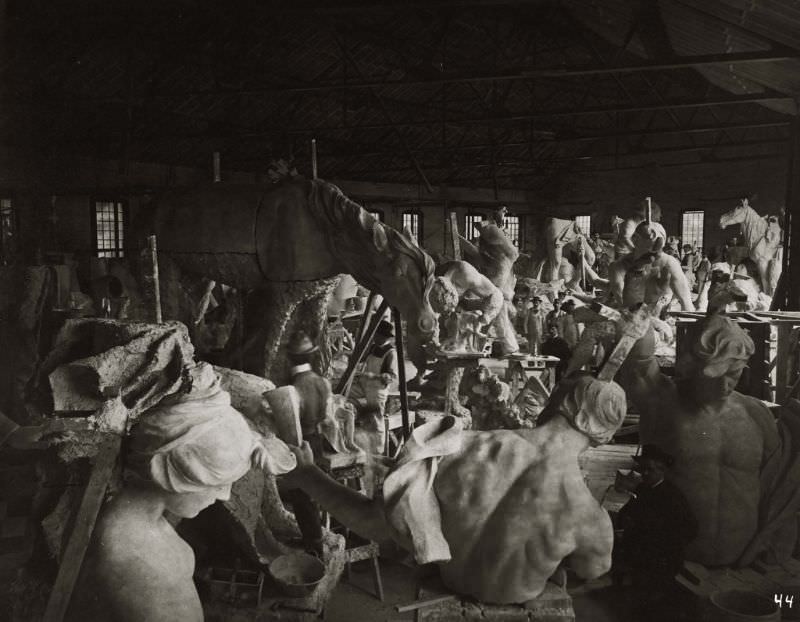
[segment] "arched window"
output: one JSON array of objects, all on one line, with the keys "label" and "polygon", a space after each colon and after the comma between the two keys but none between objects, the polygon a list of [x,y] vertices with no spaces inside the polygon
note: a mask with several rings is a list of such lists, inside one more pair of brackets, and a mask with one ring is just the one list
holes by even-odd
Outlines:
[{"label": "arched window", "polygon": [[402,227],[405,231],[406,226],[410,229],[416,241],[421,244],[423,237],[423,215],[420,210],[403,210],[402,217]]}]

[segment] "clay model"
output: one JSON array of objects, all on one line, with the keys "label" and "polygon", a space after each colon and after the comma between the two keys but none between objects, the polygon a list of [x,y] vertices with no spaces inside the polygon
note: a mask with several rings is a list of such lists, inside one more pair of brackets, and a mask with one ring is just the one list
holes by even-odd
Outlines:
[{"label": "clay model", "polygon": [[98,519],[69,614],[73,620],[130,620],[134,621],[203,620],[203,612],[193,579],[194,555],[190,546],[179,537],[165,516],[166,512],[181,518],[191,518],[216,501],[229,499],[232,485],[255,465],[264,467],[273,474],[285,473],[294,467],[295,459],[286,446],[276,438],[265,440],[253,431],[240,413],[231,407],[229,394],[221,389],[211,366],[198,366],[191,391],[179,397],[167,398],[140,418],[132,431],[130,450],[125,460],[128,479],[122,490],[105,504]]},{"label": "clay model", "polygon": [[634,248],[633,235],[637,227],[649,217],[651,221],[658,223],[661,221],[661,209],[659,205],[653,201],[650,202],[650,208],[648,216],[648,202],[644,200],[632,208],[625,211],[617,221],[615,216],[615,226],[617,233],[615,248],[617,258],[633,252]]},{"label": "clay model", "polygon": [[687,558],[708,565],[748,564],[760,554],[769,553],[778,558],[792,554],[796,537],[796,514],[800,505],[800,469],[797,452],[790,449],[800,433],[800,418],[796,413],[797,404],[783,411],[778,421],[760,400],[738,393],[735,388],[754,348],[751,338],[729,317],[713,315],[692,328],[686,340],[687,350],[679,355],[675,368],[678,375],[673,379],[661,374],[654,357],[654,338],[651,332],[637,342],[619,375],[619,381],[641,413],[640,430],[642,443],[656,443],[675,458],[676,465],[669,478],[684,493],[699,522],[699,535],[687,548]]},{"label": "clay model", "polygon": [[764,293],[770,296],[774,294],[782,269],[781,231],[777,216],[762,217],[750,206],[747,199],[743,199],[740,205],[720,217],[720,227],[724,229],[732,225],[740,224],[744,239],[744,243],[749,250],[748,257],[756,264],[757,276]]},{"label": "clay model", "polygon": [[541,425],[535,429],[464,432],[455,416],[415,428],[383,486],[383,494],[372,500],[332,480],[314,465],[307,447],[293,449],[298,457],[299,468],[287,476],[341,522],[363,536],[379,541],[390,537],[413,553],[418,563],[439,562],[445,586],[459,594],[468,595],[488,603],[521,603],[537,597],[563,561],[582,578],[598,577],[610,568],[613,533],[610,519],[585,486],[577,458],[589,445],[607,442],[621,423],[625,412],[625,394],[617,384],[583,376],[563,381],[540,416]]},{"label": "clay model", "polygon": [[612,263],[609,268],[610,294],[609,302],[613,306],[629,307],[642,302],[653,306],[664,296],[677,298],[683,310],[690,311],[694,310],[689,287],[679,261],[663,252],[666,233],[662,225],[655,222],[643,222],[636,227],[632,238],[633,248],[631,253]]},{"label": "clay model", "polygon": [[516,282],[513,266],[519,256],[519,252],[505,232],[501,229],[506,208],[502,208],[494,213],[493,217],[475,225],[480,235],[476,246],[462,236],[461,244],[464,251],[465,259],[475,266],[481,274],[485,275],[503,294],[503,306],[497,313],[493,323],[493,329],[503,354],[509,354],[520,350],[511,319],[513,315],[513,299]]},{"label": "clay model", "polygon": [[[157,234],[159,258],[186,273],[205,277],[245,290],[259,290],[264,301],[263,314],[258,316],[263,353],[260,365],[248,370],[282,383],[288,373],[281,374],[272,368],[284,362],[278,354],[287,333],[295,329],[292,322],[301,322],[301,328],[316,339],[323,334],[327,319],[327,300],[337,283],[339,274],[351,274],[359,284],[383,296],[406,319],[408,330],[407,344],[412,361],[424,356],[422,345],[436,339],[438,321],[426,298],[434,277],[434,262],[412,239],[383,224],[347,197],[335,186],[320,180],[309,181],[297,180],[269,186],[229,186],[222,184],[196,189],[170,191],[160,198],[154,213],[153,231]],[[178,317],[181,311],[170,304],[180,296],[162,293],[166,318]],[[297,320],[294,313],[299,310],[305,318]],[[165,264],[163,281],[171,270]]]},{"label": "clay model", "polygon": [[546,218],[538,241],[530,256],[521,255],[514,269],[519,276],[528,277],[548,283],[561,279],[574,288],[579,285],[582,271],[574,266],[580,267],[580,258],[574,264],[566,258],[567,253],[578,259],[583,252],[583,267],[588,279],[593,282],[601,278],[591,269],[596,260],[594,250],[574,220]]},{"label": "clay model", "polygon": [[[503,309],[505,302],[502,291],[472,265],[465,261],[447,261],[436,268],[437,276],[430,292],[430,304],[434,311],[446,317],[462,310],[474,312],[477,320],[475,329],[485,334]],[[448,335],[448,337],[458,339],[457,335]]]}]

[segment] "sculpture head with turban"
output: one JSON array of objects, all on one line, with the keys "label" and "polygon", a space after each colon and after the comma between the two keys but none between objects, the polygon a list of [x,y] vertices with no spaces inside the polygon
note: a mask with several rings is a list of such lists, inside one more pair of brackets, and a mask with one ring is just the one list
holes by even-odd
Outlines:
[{"label": "sculpture head with turban", "polygon": [[634,247],[634,253],[637,257],[650,252],[660,252],[664,247],[666,243],[667,237],[664,227],[660,223],[652,221],[650,222],[644,221],[637,225],[634,231],[631,239]]},{"label": "sculpture head with turban", "polygon": [[276,475],[290,471],[296,464],[295,457],[284,443],[275,437],[266,438],[253,431],[243,415],[231,406],[229,394],[220,387],[216,374],[209,365],[200,364],[193,371],[192,389],[188,394],[167,398],[143,415],[131,431],[130,446],[126,461],[127,470],[137,483],[162,492],[166,509],[178,516],[190,518],[216,501],[229,499],[232,484],[256,466]]},{"label": "sculpture head with turban", "polygon": [[699,402],[708,402],[727,398],[735,389],[750,357],[754,352],[754,344],[751,338],[741,327],[728,317],[714,314],[698,324],[694,329],[689,331],[685,342],[689,345],[676,361],[676,369],[681,385],[689,390],[683,393]]},{"label": "sculpture head with turban", "polygon": [[593,447],[609,442],[622,423],[625,416],[627,406],[625,392],[617,383],[599,380],[588,374],[580,374],[565,379],[558,385],[549,398],[547,405],[538,418],[537,424],[541,425],[559,416],[573,428],[588,438]]}]

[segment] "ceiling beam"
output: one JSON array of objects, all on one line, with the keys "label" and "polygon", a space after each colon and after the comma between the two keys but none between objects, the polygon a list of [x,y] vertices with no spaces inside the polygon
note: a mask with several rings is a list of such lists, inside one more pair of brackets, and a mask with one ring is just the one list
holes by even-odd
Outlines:
[{"label": "ceiling beam", "polygon": [[[518,68],[502,71],[475,72],[455,74],[442,73],[428,78],[398,79],[388,80],[370,76],[348,82],[341,81],[290,83],[276,83],[259,86],[202,89],[171,92],[150,93],[143,97],[150,99],[184,98],[188,96],[253,95],[276,93],[301,93],[379,88],[383,87],[440,85],[449,83],[492,82],[512,80],[557,79],[617,74],[661,71],[703,67],[717,65],[765,63],[800,59],[800,53],[787,54],[767,51],[675,57],[634,63],[595,64],[591,65],[536,68]],[[81,99],[91,103],[119,99],[106,97],[87,97]]]},{"label": "ceiling beam", "polygon": [[[524,114],[513,114],[464,118],[460,119],[449,117],[446,124],[455,126],[495,124],[524,121],[552,117],[582,116],[596,114],[661,110],[669,108],[690,108],[735,105],[781,101],[795,101],[793,96],[771,91],[749,95],[736,95],[697,99],[685,99],[643,104],[618,104],[607,106],[586,107],[579,109],[561,109],[539,110]],[[391,125],[377,123],[354,126],[337,126],[295,127],[283,128],[287,133],[304,134],[329,131],[356,130],[379,130],[391,128]],[[423,127],[441,124],[441,117],[400,122],[399,125],[405,127]],[[268,131],[278,131],[276,127]]]}]

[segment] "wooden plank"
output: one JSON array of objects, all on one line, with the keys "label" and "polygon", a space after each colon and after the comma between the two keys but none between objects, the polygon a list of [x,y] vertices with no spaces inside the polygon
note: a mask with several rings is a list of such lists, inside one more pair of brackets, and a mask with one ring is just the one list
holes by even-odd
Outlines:
[{"label": "wooden plank", "polygon": [[117,460],[122,438],[117,435],[109,435],[101,445],[98,453],[74,523],[73,531],[70,535],[54,586],[49,598],[46,611],[43,618],[44,622],[61,622],[64,618],[91,538],[92,532]]},{"label": "wooden plank", "polygon": [[453,256],[454,260],[461,260],[462,258],[460,243],[458,236],[458,229],[457,216],[456,212],[450,212],[450,230],[453,247]]}]

